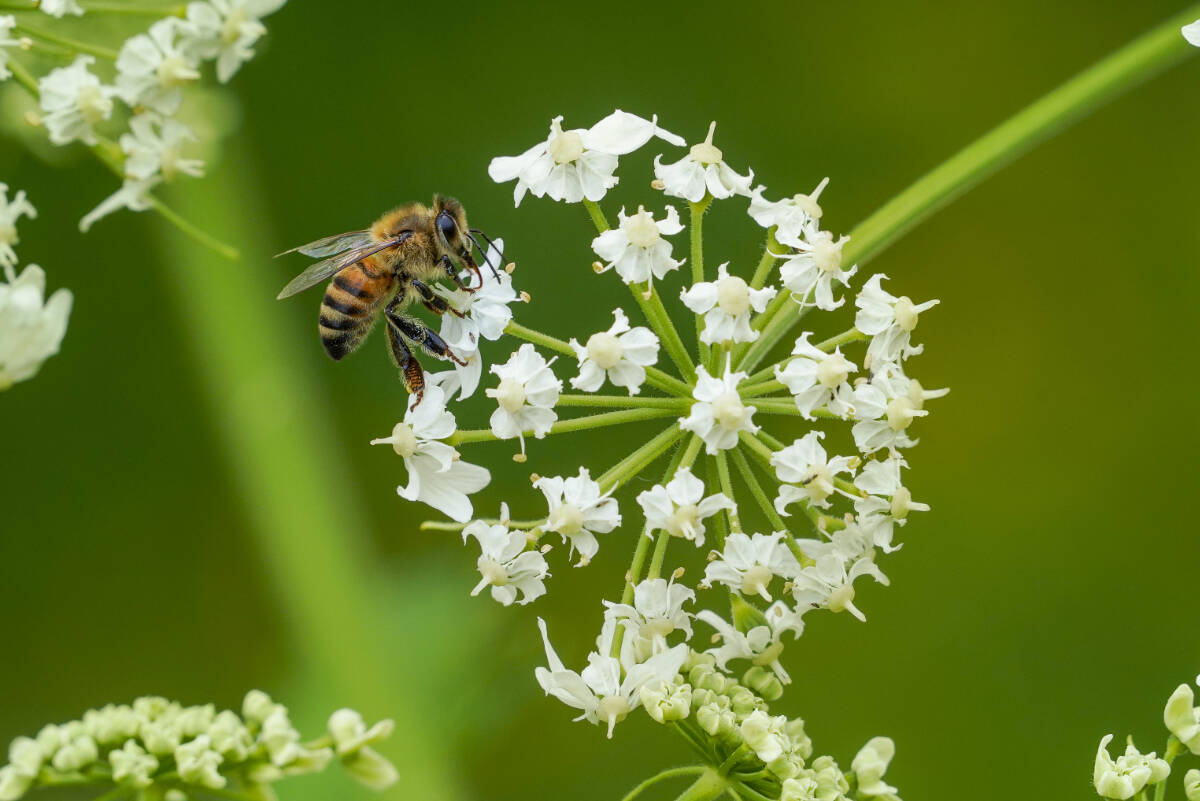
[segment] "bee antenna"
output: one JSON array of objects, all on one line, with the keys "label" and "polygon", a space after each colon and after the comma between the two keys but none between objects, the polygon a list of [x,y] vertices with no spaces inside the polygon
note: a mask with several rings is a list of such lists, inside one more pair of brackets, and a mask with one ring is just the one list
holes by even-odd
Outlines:
[{"label": "bee antenna", "polygon": [[[499,280],[499,274],[496,267],[490,261],[488,251],[480,245],[479,241],[471,234],[476,232],[473,228],[472,231],[468,232],[467,236],[473,243],[483,257],[484,262],[489,268],[497,280]],[[486,238],[486,235],[479,232],[482,235]],[[490,246],[492,241],[488,240]]]},{"label": "bee antenna", "polygon": [[[471,233],[480,235],[487,242],[489,246],[495,246],[493,240],[484,232],[480,229],[470,229]],[[500,256],[500,260],[502,264],[504,255],[501,249]]]}]

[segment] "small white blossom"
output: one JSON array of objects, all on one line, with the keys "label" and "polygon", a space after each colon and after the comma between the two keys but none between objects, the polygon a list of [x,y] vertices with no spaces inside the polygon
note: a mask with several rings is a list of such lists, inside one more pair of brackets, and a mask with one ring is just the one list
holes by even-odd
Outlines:
[{"label": "small white blossom", "polygon": [[412,397],[403,421],[397,424],[389,437],[372,440],[370,444],[390,444],[396,453],[403,458],[409,478],[408,487],[397,487],[398,494],[407,500],[419,501],[439,510],[458,522],[465,522],[471,518],[473,507],[468,496],[484,488],[490,481],[490,472],[485,468],[461,461],[458,452],[448,444],[438,441],[452,435],[456,429],[455,417],[445,409],[445,392],[439,387],[429,385],[420,404]]},{"label": "small white blossom", "polygon": [[930,414],[923,408],[926,400],[942,397],[948,393],[949,389],[925,390],[917,380],[907,377],[896,364],[881,365],[870,381],[859,384],[854,391],[855,416],[859,421],[851,429],[856,445],[865,455],[885,447],[892,450],[914,446],[917,442],[908,436],[908,428],[915,419]]},{"label": "small white blossom", "polygon": [[37,211],[28,200],[23,190],[18,190],[10,201],[7,196],[8,185],[0,182],[0,267],[4,267],[4,273],[10,283],[16,279],[12,269],[17,263],[17,255],[12,247],[20,242],[16,225],[18,219],[22,216],[32,219],[37,217]]},{"label": "small white blossom", "polygon": [[98,141],[94,127],[111,116],[116,89],[102,84],[99,78],[90,72],[89,67],[95,60],[91,55],[79,55],[70,66],[54,69],[39,80],[40,106],[51,143],[61,146],[77,140],[94,146]]},{"label": "small white blossom", "polygon": [[734,502],[721,492],[703,498],[704,484],[686,468],[680,468],[665,486],[657,485],[639,494],[636,499],[643,509],[648,529],[653,530],[664,530],[671,534],[694,542],[698,547],[703,545],[705,534],[704,520],[720,511],[734,509]]},{"label": "small white blossom", "polygon": [[780,274],[783,285],[804,303],[808,303],[811,295],[817,308],[828,311],[837,309],[844,303],[844,299],[833,299],[833,282],[836,281],[847,287],[858,266],[852,266],[847,270],[842,270],[842,250],[849,237],[844,236],[835,241],[830,233],[818,230],[810,239],[787,243],[797,248],[797,252],[783,257]]},{"label": "small white blossom", "polygon": [[7,66],[9,55],[7,48],[20,46],[22,40],[12,38],[12,30],[17,24],[15,16],[11,15],[0,15],[0,82],[12,76]]},{"label": "small white blossom", "polygon": [[786,731],[787,717],[782,715],[772,717],[762,710],[755,710],[745,717],[740,725],[740,732],[746,746],[753,750],[756,756],[765,763],[773,762],[781,757],[790,746],[790,739]]},{"label": "small white blossom", "polygon": [[847,570],[847,562],[842,555],[830,552],[817,557],[814,565],[803,568],[793,580],[792,597],[800,608],[826,608],[833,612],[848,611],[861,621],[865,621],[865,616],[853,603],[855,593],[853,582],[862,575],[870,575],[878,582],[885,585],[889,584],[888,579],[868,555],[853,561]]},{"label": "small white blossom", "polygon": [[544,530],[560,534],[565,542],[570,542],[571,553],[578,549],[580,555],[580,565],[587,564],[597,553],[599,546],[595,533],[609,533],[620,524],[621,518],[616,500],[601,492],[600,484],[590,478],[588,469],[581,467],[577,476],[565,478],[559,477],[541,477],[532,485],[545,495],[549,508],[546,525],[542,526]]},{"label": "small white blossom", "polygon": [[662,155],[656,156],[654,163],[654,173],[667,195],[686,199],[693,203],[699,203],[708,194],[717,199],[723,199],[738,195],[749,196],[753,173],[752,169],[746,176],[738,174],[724,162],[722,151],[713,145],[716,121],[710,125],[706,139],[701,143],[692,146],[687,155],[677,162],[665,165],[661,163]]},{"label": "small white blossom", "polygon": [[[481,575],[481,579],[470,594],[475,595],[490,585],[492,598],[506,606],[516,601],[524,606],[546,593],[544,581],[549,575],[548,566],[542,552],[535,550],[525,550],[528,540],[524,532],[516,530],[511,531],[503,524],[491,525],[484,521],[475,521],[463,529],[463,538],[475,537],[481,548],[481,554],[477,561],[477,567]],[[507,507],[502,506],[501,517],[507,519]]]},{"label": "small white blossom", "polygon": [[679,268],[685,261],[671,258],[672,244],[662,237],[676,234],[683,230],[678,213],[673,206],[667,205],[664,219],[655,221],[652,213],[640,206],[635,214],[627,216],[623,207],[618,213],[618,227],[600,233],[591,243],[592,250],[605,262],[605,269],[615,268],[618,274],[626,284],[650,282],[653,278],[662,279],[670,272]]},{"label": "small white blossom", "polygon": [[497,183],[504,183],[515,179],[514,200],[518,206],[527,191],[538,197],[546,195],[557,201],[576,203],[585,199],[596,202],[619,181],[614,175],[619,156],[630,153],[644,145],[655,136],[680,147],[685,144],[683,139],[657,126],[657,115],[648,120],[618,109],[588,129],[562,130],[562,115],[552,119],[549,137],[518,156],[493,158],[488,167],[489,176]]},{"label": "small white blossom", "polygon": [[855,486],[871,495],[888,497],[890,501],[886,508],[888,514],[902,525],[910,511],[929,511],[930,505],[913,501],[911,492],[903,486],[901,476],[901,467],[907,467],[907,462],[897,454],[882,460],[867,462],[854,481]]},{"label": "small white blossom", "polygon": [[853,413],[854,409],[853,389],[848,381],[850,374],[858,371],[858,367],[844,357],[839,347],[832,353],[826,353],[808,342],[811,332],[805,331],[797,338],[792,353],[794,357],[784,366],[776,365],[774,372],[777,380],[784,384],[792,395],[798,409],[806,419],[813,419],[813,411],[824,406],[831,413],[843,418]]},{"label": "small white blossom", "polygon": [[780,661],[784,648],[782,633],[790,631],[796,638],[803,632],[803,620],[781,601],[777,601],[764,612],[766,623],[752,627],[744,633],[711,610],[703,610],[695,616],[715,629],[721,641],[720,646],[706,651],[715,657],[717,665],[724,671],[729,661],[735,659],[749,659],[756,665],[771,669],[781,683],[790,684],[790,677]]},{"label": "small white blossom", "polygon": [[100,219],[122,209],[138,212],[151,208],[152,202],[149,191],[161,182],[161,177],[155,176],[148,179],[126,179],[120,188],[82,218],[79,224],[80,231],[87,232]]},{"label": "small white blossom", "polygon": [[145,181],[161,175],[162,179],[169,182],[181,173],[195,177],[203,176],[203,161],[196,159],[184,158],[181,151],[185,144],[196,140],[195,134],[185,125],[177,121],[150,112],[137,115],[130,120],[130,133],[123,134],[120,139],[120,146],[127,156],[124,168],[126,176],[131,179]]},{"label": "small white blossom", "polygon": [[724,547],[718,558],[707,565],[702,587],[709,587],[715,582],[747,595],[759,595],[769,603],[773,600],[768,590],[772,578],[778,576],[789,579],[797,575],[801,566],[783,541],[784,533],[763,534],[755,533],[751,537],[737,531],[726,536]]},{"label": "small white blossom", "polygon": [[260,19],[283,7],[285,0],[212,0],[204,2],[193,2],[188,4],[186,20],[181,26],[182,47],[195,58],[217,59],[217,77],[220,82],[227,83],[243,64],[254,56],[253,46],[267,31]]},{"label": "small white blossom", "polygon": [[699,282],[681,292],[681,298],[686,307],[695,313],[704,315],[705,325],[699,340],[708,344],[731,342],[745,343],[755,341],[760,334],[750,327],[751,310],[761,314],[777,292],[773,287],[753,290],[742,277],[728,274],[728,263],[719,265],[717,280],[713,282]]},{"label": "small white blossom", "polygon": [[598,650],[588,655],[588,666],[579,673],[566,668],[550,643],[545,622],[539,617],[538,622],[546,653],[548,668],[535,668],[535,677],[545,692],[582,713],[578,719],[607,727],[607,736],[611,738],[614,727],[641,703],[640,692],[643,686],[659,682],[670,682],[678,673],[689,652],[687,644],[681,644],[635,664],[624,652],[621,659],[614,658],[603,644],[610,641],[615,625],[610,622],[605,624],[606,632],[602,633]]},{"label": "small white blossom", "polygon": [[1200,47],[1200,20],[1181,27],[1181,32],[1184,38],[1192,45]]},{"label": "small white blossom", "polygon": [[177,112],[182,101],[181,87],[198,80],[201,75],[192,59],[183,51],[180,39],[184,24],[176,17],[167,17],[154,23],[145,34],[134,35],[125,41],[116,60],[116,87],[122,99],[131,107],[143,107],[169,116]]},{"label": "small white blossom", "polygon": [[656,363],[660,346],[657,336],[643,325],[632,329],[623,310],[618,308],[613,311],[614,323],[606,332],[593,334],[583,346],[574,337],[569,342],[579,361],[579,374],[570,380],[572,388],[587,392],[596,392],[607,378],[614,386],[625,387],[630,396],[638,394],[646,376],[645,368]]},{"label": "small white blossom", "polygon": [[695,593],[685,585],[659,578],[644,580],[634,587],[634,601],[632,605],[604,601],[606,619],[622,621],[626,631],[626,637],[635,639],[635,653],[647,656],[653,653],[661,653],[669,649],[667,637],[678,630],[688,639],[692,637],[691,614],[683,610],[684,603],[695,602]]},{"label": "small white blossom", "polygon": [[820,442],[825,432],[813,431],[774,454],[770,460],[782,485],[774,505],[781,515],[787,515],[786,506],[796,502],[804,502],[819,508],[828,508],[830,504],[828,498],[836,491],[835,478],[842,473],[851,473],[851,457],[836,456],[830,459]]},{"label": "small white blossom", "polygon": [[915,305],[907,296],[895,297],[881,288],[880,283],[887,276],[875,273],[864,285],[854,303],[858,308],[855,319],[855,328],[872,338],[867,350],[867,365],[899,361],[920,353],[924,347],[911,345],[911,333],[917,326],[920,313],[925,311],[940,303],[936,299]]},{"label": "small white blossom", "polygon": [[1132,742],[1128,743],[1125,753],[1113,761],[1107,750],[1108,743],[1114,738],[1110,733],[1102,738],[1096,756],[1093,778],[1094,787],[1101,796],[1118,801],[1124,801],[1139,793],[1149,784],[1156,784],[1169,776],[1170,768],[1165,760],[1157,758],[1154,752],[1142,755]]},{"label": "small white blossom", "polygon": [[680,428],[697,434],[704,440],[707,453],[711,455],[736,447],[740,432],[756,433],[760,428],[753,423],[753,415],[758,409],[744,404],[737,390],[737,385],[748,377],[745,372],[732,372],[731,359],[727,357],[724,376],[720,378],[710,376],[703,365],[697,366],[697,376],[693,394],[696,402],[692,404],[689,415],[679,420]]},{"label": "small white blossom", "polygon": [[550,363],[529,343],[524,343],[504,365],[494,365],[489,369],[500,378],[499,386],[485,390],[486,395],[496,400],[499,406],[490,417],[490,429],[500,439],[519,438],[523,454],[525,431],[531,431],[538,440],[546,435],[557,418],[554,408],[558,401],[562,385],[550,369]]},{"label": "small white blossom", "polygon": [[65,333],[73,301],[71,291],[59,288],[44,304],[45,272],[36,265],[29,265],[11,283],[0,282],[0,392],[15,383],[32,378],[47,359],[57,353]]},{"label": "small white blossom", "polygon": [[1200,755],[1200,708],[1195,707],[1193,691],[1189,685],[1181,684],[1170,697],[1164,709],[1164,722],[1169,731],[1176,737],[1194,754]]},{"label": "small white blossom", "polygon": [[47,14],[53,17],[60,18],[68,14],[77,16],[81,16],[85,13],[83,9],[76,0],[41,0],[38,4],[38,9]]},{"label": "small white blossom", "polygon": [[829,178],[824,178],[810,194],[799,193],[791,197],[772,202],[765,199],[762,194],[765,186],[756,187],[750,196],[749,215],[760,225],[765,228],[776,228],[775,238],[781,242],[798,240],[814,232],[818,227],[823,212],[818,202],[820,195],[829,182]]},{"label": "small white blossom", "polygon": [[861,748],[853,759],[851,768],[857,779],[859,795],[870,798],[882,798],[891,801],[899,801],[896,788],[885,783],[882,778],[895,754],[895,743],[889,737],[874,737]]}]

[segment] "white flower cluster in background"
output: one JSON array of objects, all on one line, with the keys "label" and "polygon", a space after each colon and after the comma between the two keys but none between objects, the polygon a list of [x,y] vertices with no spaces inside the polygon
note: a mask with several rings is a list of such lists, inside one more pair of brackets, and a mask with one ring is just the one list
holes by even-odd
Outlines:
[{"label": "white flower cluster in background", "polygon": [[[560,338],[513,320],[514,301],[529,299],[512,288],[513,264],[472,291],[438,289],[457,313],[443,313],[440,333],[467,365],[426,376],[429,388],[386,439],[407,465],[408,483],[399,494],[445,513],[453,522],[426,522],[424,529],[459,532],[476,554],[479,578],[473,590],[505,605],[536,603],[577,566],[592,564],[601,550],[618,547],[632,554],[622,597],[603,599],[603,622],[593,650],[574,670],[551,643],[548,623],[539,622],[547,661],[535,674],[541,687],[612,737],[620,722],[640,708],[657,722],[674,722],[711,753],[715,765],[733,758],[749,790],[771,799],[897,798],[883,777],[895,750],[888,738],[872,738],[844,773],[830,757],[814,757],[802,722],[770,714],[769,706],[793,680],[785,651],[814,611],[844,612],[864,621],[859,578],[888,583],[878,559],[900,548],[897,538],[913,511],[927,511],[906,485],[910,452],[930,400],[945,395],[910,376],[909,362],[923,350],[912,338],[919,321],[938,301],[913,302],[871,275],[856,292],[849,238],[826,231],[819,199],[829,183],[774,201],[715,144],[715,127],[681,155],[655,157],[653,189],[687,204],[691,226],[669,202],[620,207],[607,212],[599,204],[617,184],[620,160],[655,139],[685,148],[683,140],[659,127],[657,119],[616,111],[588,129],[564,129],[555,117],[548,138],[518,156],[493,159],[489,172],[496,181],[514,181],[517,204],[528,194],[584,205],[596,228],[594,273],[616,275],[632,302]],[[737,201],[764,230],[761,260],[705,267],[697,223]],[[527,502],[506,492],[498,517],[477,517],[471,498],[490,483],[481,448],[503,441],[534,468]],[[570,434],[582,438],[566,464],[543,463],[542,439]],[[469,427],[446,404],[474,396],[480,383],[490,403]],[[854,327],[831,331],[815,312],[831,312],[853,299]],[[597,463],[595,430],[610,429],[603,442],[620,443],[607,463]],[[483,339],[512,344],[486,366],[479,345]]]},{"label": "white flower cluster in background", "polygon": [[36,218],[36,210],[22,191],[17,191],[10,200],[7,185],[0,182],[0,270],[4,279],[0,282],[0,391],[10,388],[14,383],[32,378],[48,358],[58,352],[67,327],[73,301],[71,291],[58,288],[47,301],[45,295],[46,275],[40,266],[31,263],[17,273],[18,259],[14,247],[19,242],[17,223],[20,217]]},{"label": "white flower cluster in background", "polygon": [[155,789],[157,798],[170,791],[196,792],[221,791],[259,798],[274,797],[269,785],[283,778],[322,771],[336,758],[350,776],[374,790],[387,789],[399,778],[393,765],[370,746],[391,735],[394,725],[389,719],[368,727],[359,713],[345,708],[332,713],[325,736],[306,743],[289,719],[288,709],[257,689],[246,694],[240,714],[227,710],[218,711],[212,704],[188,707],[158,696],[143,696],[127,705],[110,705],[88,711],[78,720],[44,726],[34,737],[16,737],[8,749],[8,763],[0,768],[0,801],[16,801],[34,789],[72,784],[112,784],[133,793]]},{"label": "white flower cluster in background", "polygon": [[[140,212],[154,205],[150,192],[159,184],[172,182],[182,175],[202,176],[204,162],[189,152],[198,144],[197,135],[180,119],[185,108],[188,88],[202,81],[208,64],[212,64],[216,79],[226,84],[255,53],[255,46],[266,32],[262,19],[281,8],[286,0],[196,0],[180,7],[178,16],[165,16],[118,43],[106,41],[86,42],[91,52],[70,56],[68,62],[37,75],[14,61],[14,48],[44,52],[62,60],[62,48],[55,49],[51,31],[44,42],[39,27],[23,25],[25,16],[82,16],[86,10],[73,0],[43,0],[36,8],[0,16],[0,80],[19,78],[20,84],[37,96],[39,115],[29,118],[44,127],[50,143],[61,146],[78,142],[91,147],[122,176],[122,186],[81,219],[80,230],[88,230],[97,220],[122,208]],[[121,9],[88,10],[88,18],[117,14]],[[92,30],[104,32],[108,26],[96,25]],[[113,51],[116,57],[100,55]]]}]

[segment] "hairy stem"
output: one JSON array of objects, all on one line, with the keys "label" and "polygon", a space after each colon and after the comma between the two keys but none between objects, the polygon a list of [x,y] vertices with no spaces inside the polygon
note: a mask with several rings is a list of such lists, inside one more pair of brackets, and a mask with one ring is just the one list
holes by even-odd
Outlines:
[{"label": "hairy stem", "polygon": [[[640,408],[609,412],[558,421],[552,424],[548,434],[556,434],[567,433],[674,416],[678,414],[677,408]],[[458,431],[445,441],[453,446],[470,442],[501,441],[500,437],[496,436],[490,429],[468,429]],[[532,431],[526,431],[522,434],[527,437],[535,436]]]}]

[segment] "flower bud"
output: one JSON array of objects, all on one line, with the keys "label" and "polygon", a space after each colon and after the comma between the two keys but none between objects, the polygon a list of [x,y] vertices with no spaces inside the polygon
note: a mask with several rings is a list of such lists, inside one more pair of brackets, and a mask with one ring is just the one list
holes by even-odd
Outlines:
[{"label": "flower bud", "polygon": [[1187,801],[1200,801],[1200,770],[1195,769],[1191,769],[1185,774],[1184,781],[1184,790]]},{"label": "flower bud", "polygon": [[21,775],[13,766],[9,765],[0,768],[0,801],[16,801],[22,797],[32,784],[32,778]]},{"label": "flower bud", "polygon": [[731,619],[736,629],[744,633],[748,632],[755,628],[769,625],[763,612],[747,602],[738,595],[731,595]]},{"label": "flower bud", "polygon": [[159,766],[158,760],[141,748],[135,740],[131,739],[126,741],[123,747],[110,752],[108,757],[112,770],[113,780],[119,784],[142,789],[150,786],[153,782],[152,776]]},{"label": "flower bud", "polygon": [[732,710],[739,718],[744,717],[759,709],[760,709],[761,701],[752,691],[745,687],[739,686],[734,689],[728,696]]},{"label": "flower bud", "polygon": [[742,683],[768,701],[775,701],[783,695],[783,685],[771,671],[756,665],[747,670],[742,679]]},{"label": "flower bud", "polygon": [[723,739],[736,733],[736,721],[732,712],[721,708],[715,704],[708,704],[698,708],[696,712],[696,721],[704,731],[714,738]]},{"label": "flower bud", "polygon": [[370,789],[381,791],[393,785],[398,781],[399,775],[395,767],[385,758],[369,747],[362,747],[355,751],[352,756],[343,759],[343,767],[352,777]]},{"label": "flower bud", "polygon": [[1164,711],[1164,722],[1169,731],[1174,735],[1194,754],[1200,754],[1200,709],[1195,708],[1193,691],[1188,684],[1181,684],[1167,701]]},{"label": "flower bud", "polygon": [[651,718],[660,723],[664,723],[684,719],[690,712],[692,688],[689,684],[672,685],[665,681],[650,682],[642,687],[640,693],[641,703]]}]

